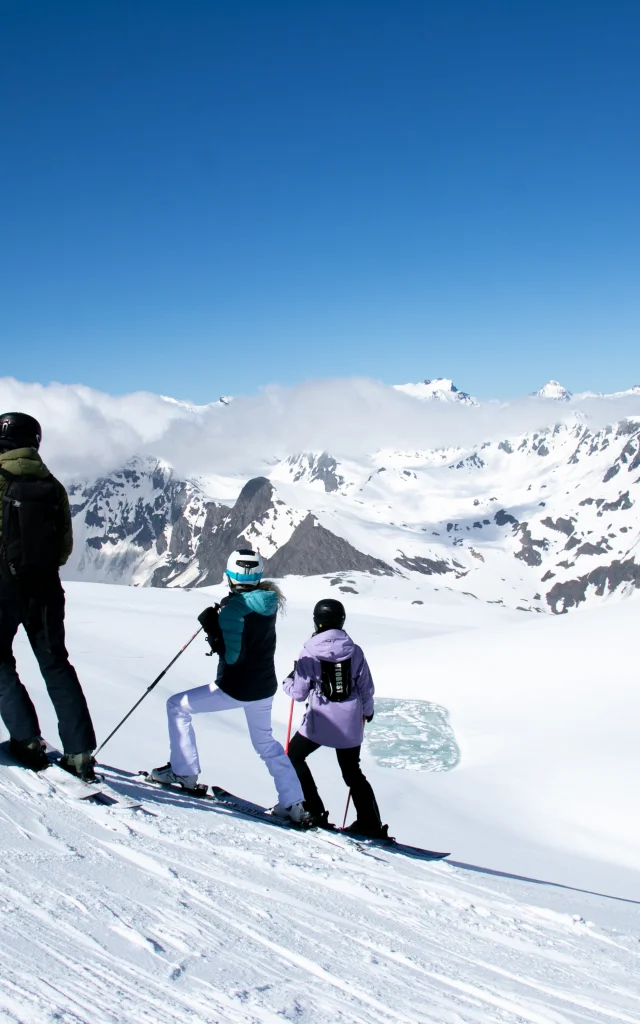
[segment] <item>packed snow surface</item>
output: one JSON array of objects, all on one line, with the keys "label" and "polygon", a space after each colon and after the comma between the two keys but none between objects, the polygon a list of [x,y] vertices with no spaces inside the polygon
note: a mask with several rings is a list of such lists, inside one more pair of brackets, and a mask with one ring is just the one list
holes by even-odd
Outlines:
[{"label": "packed snow surface", "polygon": [[[357,594],[344,595],[350,632],[369,656],[379,696],[386,701],[431,702],[444,710],[461,758],[452,770],[431,772],[381,766],[366,752],[363,761],[391,830],[399,839],[453,852],[449,862],[427,863],[381,849],[359,852],[337,835],[301,834],[236,816],[226,808],[144,783],[132,773],[167,760],[164,700],[173,691],[212,680],[214,666],[198,638],[110,744],[102,756],[112,787],[143,802],[139,810],[119,810],[63,798],[43,779],[17,767],[0,766],[0,807],[3,853],[0,870],[0,1020],[22,1024],[192,1024],[301,1022],[305,1024],[523,1024],[640,1022],[640,829],[637,813],[639,694],[634,671],[637,600],[555,618],[526,616],[446,591],[414,606],[406,581],[361,578]],[[68,643],[103,738],[195,630],[195,617],[221,590],[164,591],[68,583]],[[249,747],[243,716],[234,713],[196,719],[205,781],[219,784],[266,805],[276,800],[270,778]],[[278,670],[283,678],[310,631],[310,608],[332,588],[328,579],[284,580],[290,608],[279,629]],[[331,751],[318,751],[311,764],[334,820],[341,821],[346,795]],[[23,634],[15,646],[22,677],[37,701],[44,733],[56,740],[55,721]],[[289,703],[281,692],[275,704],[276,731],[282,737]]]}]

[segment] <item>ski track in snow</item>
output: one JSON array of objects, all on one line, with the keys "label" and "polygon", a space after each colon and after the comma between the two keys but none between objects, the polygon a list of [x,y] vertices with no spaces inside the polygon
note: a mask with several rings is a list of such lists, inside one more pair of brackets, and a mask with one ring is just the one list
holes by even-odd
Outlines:
[{"label": "ski track in snow", "polygon": [[0,870],[0,1020],[22,1024],[219,1024],[273,1024],[284,1021],[319,1024],[398,1024],[500,1022],[507,1024],[639,1024],[640,1015],[640,905],[473,872],[444,863],[426,863],[378,849],[368,856],[347,845],[340,836],[298,833],[241,818],[226,809],[110,771],[107,776],[119,791],[144,800],[143,810],[119,810],[58,795],[44,780],[17,767],[0,767],[0,809],[5,852]]}]

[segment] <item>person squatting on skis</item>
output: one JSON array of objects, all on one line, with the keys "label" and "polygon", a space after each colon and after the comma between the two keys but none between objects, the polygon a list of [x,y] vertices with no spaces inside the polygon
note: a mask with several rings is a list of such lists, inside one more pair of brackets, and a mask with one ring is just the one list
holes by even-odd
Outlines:
[{"label": "person squatting on skis", "polygon": [[284,600],[275,584],[262,580],[263,564],[260,555],[249,549],[240,549],[230,556],[226,571],[230,593],[220,604],[205,610],[199,617],[213,653],[220,655],[216,682],[176,694],[167,701],[170,748],[170,763],[152,771],[150,777],[159,783],[178,783],[188,790],[196,787],[200,766],[192,718],[196,714],[237,709],[244,710],[252,744],[274,779],[279,801],[272,812],[301,824],[305,819],[302,790],[295,771],[281,744],[273,737],[271,719],[273,698],[278,689],[274,663],[277,612]]},{"label": "person squatting on skis", "polygon": [[322,746],[335,748],[344,781],[350,789],[357,816],[347,831],[374,838],[386,838],[388,826],[382,824],[373,789],[360,768],[360,754],[365,720],[371,722],[374,714],[374,686],[367,662],[362,651],[343,629],[346,613],[342,603],[331,598],[316,603],[313,615],[316,631],[305,644],[292,672],[283,684],[286,693],[296,701],[309,701],[302,724],[290,742],[288,753],[302,786],[305,804],[312,825],[329,828],[328,816],[305,758]]},{"label": "person squatting on skis", "polygon": [[49,764],[35,708],[17,673],[12,647],[19,625],[24,626],[56,712],[64,755],[60,766],[85,779],[94,778],[92,753],[96,746],[95,734],[84,694],[65,647],[64,594],[58,570],[69,558],[73,545],[72,523],[67,493],[62,484],[51,475],[38,453],[42,432],[38,421],[26,414],[17,412],[0,415],[0,714],[10,735],[10,753],[24,765],[35,770],[44,768]]}]

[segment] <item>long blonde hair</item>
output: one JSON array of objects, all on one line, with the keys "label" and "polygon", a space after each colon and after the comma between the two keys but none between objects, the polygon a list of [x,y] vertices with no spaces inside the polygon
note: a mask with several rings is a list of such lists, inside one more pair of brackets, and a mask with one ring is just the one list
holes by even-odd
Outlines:
[{"label": "long blonde hair", "polygon": [[277,596],[278,610],[280,614],[286,614],[286,597],[278,585],[273,580],[263,580],[257,585],[257,589],[274,592]]}]

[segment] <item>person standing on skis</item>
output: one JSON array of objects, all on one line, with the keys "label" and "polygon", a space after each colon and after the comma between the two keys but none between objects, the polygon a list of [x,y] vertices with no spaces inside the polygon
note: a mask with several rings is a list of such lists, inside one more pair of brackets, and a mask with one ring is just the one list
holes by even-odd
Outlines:
[{"label": "person standing on skis", "polygon": [[262,580],[263,564],[261,556],[250,549],[239,549],[230,556],[226,571],[231,593],[218,605],[206,609],[199,617],[213,652],[220,655],[216,682],[176,694],[167,701],[170,748],[170,762],[152,771],[149,778],[160,783],[176,783],[187,789],[196,789],[200,766],[192,718],[194,714],[239,709],[244,711],[252,744],[273,777],[279,801],[273,810],[274,814],[301,823],[305,820],[302,789],[290,760],[272,733],[271,714],[273,698],[278,689],[274,663],[277,612],[284,599],[275,584]]},{"label": "person standing on skis", "polygon": [[335,748],[344,781],[350,789],[357,816],[347,831],[371,838],[387,838],[388,825],[383,825],[373,789],[360,768],[360,754],[364,733],[364,723],[374,718],[374,686],[369,668],[363,652],[343,629],[346,613],[342,603],[333,599],[325,599],[316,604],[313,615],[316,631],[306,643],[292,671],[283,684],[286,693],[296,701],[308,701],[306,713],[301,726],[290,742],[288,753],[303,789],[306,810],[310,816],[310,824],[329,829],[328,816],[305,759],[321,746]]},{"label": "person standing on skis", "polygon": [[51,475],[38,453],[42,434],[40,425],[31,415],[16,412],[0,415],[0,715],[10,735],[9,751],[14,758],[33,770],[45,769],[49,763],[35,708],[17,673],[12,647],[19,625],[23,625],[44,679],[58,718],[59,733],[64,752],[61,767],[87,780],[94,779],[92,753],[96,746],[95,734],[84,694],[65,647],[64,609],[65,601],[58,571],[72,553],[73,537],[68,495],[62,484]]}]

